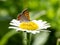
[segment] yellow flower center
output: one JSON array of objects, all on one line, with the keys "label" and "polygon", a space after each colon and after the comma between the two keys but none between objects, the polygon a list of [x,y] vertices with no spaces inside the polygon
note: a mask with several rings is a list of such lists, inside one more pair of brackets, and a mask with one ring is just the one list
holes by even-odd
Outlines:
[{"label": "yellow flower center", "polygon": [[31,21],[29,22],[22,22],[19,26],[20,28],[30,30],[36,30],[38,27],[39,26],[35,23]]}]

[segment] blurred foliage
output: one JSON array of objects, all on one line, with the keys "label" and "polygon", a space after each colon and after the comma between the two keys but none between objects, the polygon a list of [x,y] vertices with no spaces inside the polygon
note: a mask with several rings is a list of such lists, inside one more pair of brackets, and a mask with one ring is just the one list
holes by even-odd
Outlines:
[{"label": "blurred foliage", "polygon": [[[18,14],[23,10],[23,9],[28,8],[28,9],[30,13],[30,17],[32,21],[34,19],[39,20],[40,19],[45,20],[50,23],[51,26],[52,27],[47,29],[51,31],[51,33],[44,32],[46,33],[42,32],[40,33],[32,36],[32,38],[31,45],[36,45],[34,44],[41,45],[56,45],[56,42],[59,37],[60,39],[60,0],[0,0],[0,45],[23,45],[21,39],[22,41],[22,37],[21,32],[17,32],[19,33],[15,32],[15,30],[8,29],[9,25],[9,23],[12,19],[16,19]],[[38,39],[39,37],[39,41]],[[41,39],[42,38],[44,39]]]}]

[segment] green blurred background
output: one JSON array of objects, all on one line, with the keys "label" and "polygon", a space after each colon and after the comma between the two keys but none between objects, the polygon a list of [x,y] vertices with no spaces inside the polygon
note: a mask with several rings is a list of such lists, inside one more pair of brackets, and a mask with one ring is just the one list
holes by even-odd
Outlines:
[{"label": "green blurred background", "polygon": [[42,32],[38,34],[32,36],[31,45],[56,45],[57,43],[57,41],[60,37],[60,0],[0,0],[0,45],[23,45],[22,40],[23,40],[22,35],[22,33],[21,32],[17,32],[14,30],[8,29],[10,21],[13,19],[16,19],[18,14],[23,10],[23,9],[28,8],[30,15],[30,19],[33,20],[33,19],[40,20],[41,19],[48,22],[49,24],[50,22],[51,27],[47,29],[51,31],[50,33],[48,32]]}]

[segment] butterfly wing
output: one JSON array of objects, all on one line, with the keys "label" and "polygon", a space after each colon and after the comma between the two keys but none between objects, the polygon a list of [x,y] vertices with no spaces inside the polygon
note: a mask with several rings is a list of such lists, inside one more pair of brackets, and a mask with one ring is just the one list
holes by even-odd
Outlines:
[{"label": "butterfly wing", "polygon": [[22,11],[23,12],[18,15],[17,20],[20,20],[21,22],[24,21],[29,21],[30,20],[29,13],[27,9],[26,9]]},{"label": "butterfly wing", "polygon": [[17,17],[17,20],[20,20],[21,15],[20,13]]},{"label": "butterfly wing", "polygon": [[27,19],[28,20],[30,20],[29,12],[26,8],[22,13]]}]

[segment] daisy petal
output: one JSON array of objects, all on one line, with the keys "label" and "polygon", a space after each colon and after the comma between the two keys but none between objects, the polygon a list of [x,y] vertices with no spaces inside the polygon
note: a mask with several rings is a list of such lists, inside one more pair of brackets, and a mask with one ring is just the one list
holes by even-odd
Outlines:
[{"label": "daisy petal", "polygon": [[46,30],[39,30],[42,31],[46,32],[50,32],[52,31]]},{"label": "daisy petal", "polygon": [[13,23],[19,24],[21,22],[15,19],[14,19],[10,22]]},{"label": "daisy petal", "polygon": [[9,23],[11,24],[9,25],[18,26],[18,24],[13,23]]}]

